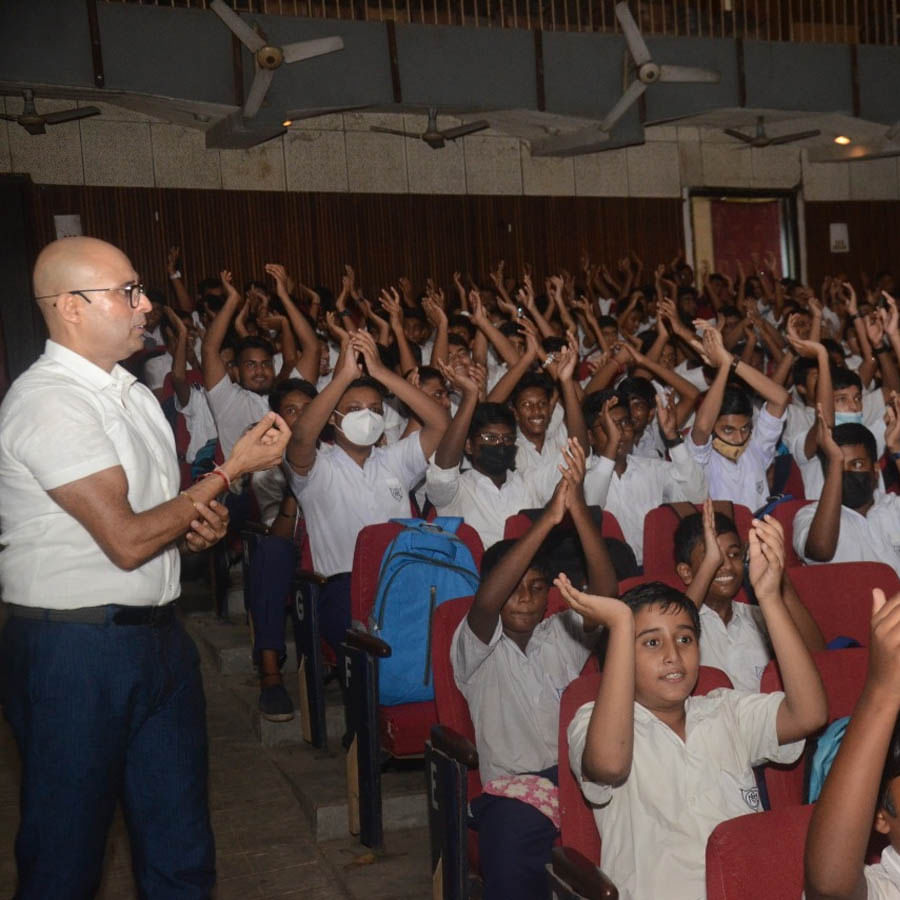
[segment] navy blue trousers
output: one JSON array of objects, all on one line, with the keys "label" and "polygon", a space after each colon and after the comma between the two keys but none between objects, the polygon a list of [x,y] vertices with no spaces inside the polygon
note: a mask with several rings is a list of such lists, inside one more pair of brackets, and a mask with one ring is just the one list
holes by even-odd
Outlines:
[{"label": "navy blue trousers", "polygon": [[205,705],[196,647],[178,622],[162,625],[115,625],[109,615],[105,625],[70,624],[10,617],[0,637],[0,667],[4,709],[18,745],[22,761],[21,818],[15,846],[19,883],[16,900],[87,900],[95,895],[100,879],[106,840],[117,802],[121,799],[130,836],[134,873],[140,897],[150,900],[201,900],[209,897],[215,880],[213,839],[208,812]]},{"label": "navy blue trousers", "polygon": [[283,664],[285,657],[285,629],[286,605],[290,598],[296,564],[296,548],[292,540],[272,535],[258,538],[249,566],[249,610],[254,630],[254,661],[259,664],[261,650],[274,650],[278,652],[279,665]]},{"label": "navy blue trousers", "polygon": [[[472,818],[470,825],[478,831],[479,864],[484,885],[484,900],[545,900],[549,892],[545,866],[550,862],[553,843],[558,833],[551,820],[531,805],[516,799],[483,794],[470,801]],[[558,766],[535,774],[539,774],[558,785]]]}]

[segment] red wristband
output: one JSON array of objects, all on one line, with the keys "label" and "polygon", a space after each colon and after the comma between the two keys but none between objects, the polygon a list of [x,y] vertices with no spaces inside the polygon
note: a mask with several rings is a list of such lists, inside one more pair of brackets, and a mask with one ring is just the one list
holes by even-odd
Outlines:
[{"label": "red wristband", "polygon": [[204,479],[209,477],[215,475],[221,478],[225,486],[226,491],[230,490],[230,480],[226,474],[218,467],[203,476]]}]

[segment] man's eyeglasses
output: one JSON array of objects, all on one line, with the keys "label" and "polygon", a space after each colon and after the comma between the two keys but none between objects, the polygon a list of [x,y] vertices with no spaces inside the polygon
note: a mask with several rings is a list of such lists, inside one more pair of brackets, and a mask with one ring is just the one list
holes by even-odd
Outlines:
[{"label": "man's eyeglasses", "polygon": [[483,444],[490,446],[504,445],[509,446],[516,443],[516,436],[513,434],[481,433],[477,435]]},{"label": "man's eyeglasses", "polygon": [[144,293],[144,287],[142,283],[137,282],[120,287],[89,289],[79,289],[48,295],[41,296],[34,299],[38,300],[49,299],[53,297],[57,297],[65,293],[81,296],[87,303],[91,303],[91,299],[84,295],[89,293],[100,292],[121,292],[125,297],[130,307],[133,309],[137,308]]}]

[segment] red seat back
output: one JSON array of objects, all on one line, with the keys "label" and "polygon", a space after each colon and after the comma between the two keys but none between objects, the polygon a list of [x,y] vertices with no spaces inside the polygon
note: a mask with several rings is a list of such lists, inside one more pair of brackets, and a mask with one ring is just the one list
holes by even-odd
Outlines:
[{"label": "red seat back", "polygon": [[789,473],[783,489],[783,493],[792,495],[796,500],[801,501],[805,500],[805,489],[800,468],[793,456],[791,456]]},{"label": "red seat back", "polygon": [[[868,651],[865,647],[839,650],[821,651],[812,655],[823,682],[828,701],[828,723],[851,714],[862,691],[867,673]],[[806,747],[799,760],[790,765],[766,765],[764,773],[771,809],[778,809],[803,803],[805,761],[810,748]],[[765,669],[761,681],[761,693],[767,693],[783,690],[783,684],[776,660],[772,660]]]},{"label": "red seat back", "polygon": [[[523,536],[529,529],[534,521],[524,513],[519,513],[507,518],[504,529],[504,539],[517,539]],[[604,509],[602,518],[601,533],[603,537],[617,540],[626,543],[621,527],[613,514]],[[568,515],[563,520],[562,524],[575,528]]]},{"label": "red seat back", "polygon": [[804,847],[813,806],[807,805],[745,815],[723,822],[715,828],[708,840],[706,851],[706,872],[707,900],[745,900],[754,896],[771,900],[796,900],[802,895],[804,879]]},{"label": "red seat back", "polygon": [[772,513],[773,517],[781,523],[784,531],[786,554],[786,566],[793,567],[803,565],[803,561],[793,548],[793,524],[796,513],[810,502],[803,499],[796,499],[777,504]]},{"label": "red seat back", "polygon": [[[600,864],[601,843],[591,808],[585,799],[569,765],[568,727],[580,707],[596,698],[603,673],[592,673],[583,675],[570,684],[561,697],[559,733],[559,796],[562,845],[575,849],[594,862]],[[698,679],[693,694],[699,696],[718,688],[732,688],[732,683],[725,673],[712,667],[700,666]]]},{"label": "red seat back", "polygon": [[789,576],[800,598],[821,630],[826,642],[840,636],[853,638],[863,646],[868,646],[869,642],[872,605],[872,588],[881,587],[888,597],[900,591],[900,579],[892,567],[883,563],[867,562],[849,562],[796,567],[789,570]]},{"label": "red seat back", "polygon": [[[663,581],[666,577],[675,575],[674,548],[674,533],[680,521],[678,514],[670,506],[664,505],[651,510],[647,515],[644,522],[644,574]],[[747,541],[753,513],[746,507],[739,504],[734,504],[734,518],[738,534],[743,542]],[[702,510],[702,504],[694,506],[698,512]]]},{"label": "red seat back", "polygon": [[[391,541],[403,530],[403,526],[392,522],[387,522],[367,526],[360,531],[356,542],[351,580],[351,616],[354,621],[366,623],[374,604],[382,559]],[[480,538],[475,530],[463,522],[457,531],[457,535],[466,545],[472,555],[476,568],[480,570],[483,550]]]}]

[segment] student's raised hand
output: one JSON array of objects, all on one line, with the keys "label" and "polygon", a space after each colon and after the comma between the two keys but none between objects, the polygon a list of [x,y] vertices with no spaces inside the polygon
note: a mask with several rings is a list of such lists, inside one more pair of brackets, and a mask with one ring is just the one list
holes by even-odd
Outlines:
[{"label": "student's raised hand", "polygon": [[831,428],[826,421],[823,408],[821,403],[816,403],[817,433],[817,445],[825,454],[829,462],[835,461],[841,468],[843,464],[843,455],[839,445],[835,442]]},{"label": "student's raised hand", "polygon": [[900,318],[895,298],[885,291],[881,291],[887,305],[886,308],[879,310],[879,316],[883,325],[885,333],[891,336],[897,336],[900,331]]},{"label": "student's raised hand", "polygon": [[178,263],[180,256],[180,248],[177,246],[171,246],[168,251],[167,256],[167,271],[169,275],[174,275],[178,268]]},{"label": "student's raised hand", "polygon": [[622,431],[611,414],[612,409],[618,405],[618,400],[614,395],[604,403],[602,411],[602,426],[607,440],[602,455],[608,459],[615,460],[617,456],[619,446],[622,436]]},{"label": "student's raised hand", "polygon": [[876,310],[873,315],[867,315],[864,320],[865,331],[874,351],[882,346],[884,339],[885,328],[882,320],[879,316],[880,310]]},{"label": "student's raised hand", "polygon": [[704,548],[704,561],[712,567],[714,563],[716,570],[724,561],[724,556],[717,538],[715,522],[715,512],[712,499],[708,496],[703,504],[702,516],[703,520]]},{"label": "student's raised hand", "polygon": [[569,579],[564,573],[560,573],[554,580],[555,585],[570,608],[580,614],[584,619],[608,628],[614,627],[620,624],[627,623],[633,627],[633,616],[630,608],[619,599],[586,593],[575,588]]},{"label": "student's raised hand", "polygon": [[355,331],[351,336],[349,344],[352,351],[361,355],[369,375],[377,379],[386,369],[380,358],[375,340],[367,331]]},{"label": "student's raised hand", "polygon": [[435,299],[435,295],[424,299],[422,305],[424,311],[429,322],[436,328],[440,328],[442,324],[447,324],[447,317],[442,305]]},{"label": "student's raised hand", "polygon": [[357,351],[353,349],[349,336],[345,332],[346,337],[341,343],[340,354],[334,368],[333,379],[342,379],[348,384],[357,378],[362,377],[362,368],[358,360]]},{"label": "student's raised hand", "polygon": [[585,502],[583,491],[583,487],[586,470],[586,464],[585,453],[577,438],[568,438],[567,444],[562,450],[564,462],[559,468],[564,480],[568,483],[569,487],[566,504],[566,508],[571,511],[575,507],[583,507]]},{"label": "student's raised hand", "polygon": [[677,426],[677,416],[675,406],[674,392],[668,391],[665,395],[657,392],[655,400],[656,401],[657,421],[661,432],[665,439],[670,441],[675,439],[678,435]]},{"label": "student's raised hand", "polygon": [[889,402],[886,406],[884,417],[885,427],[885,444],[890,453],[895,453],[900,451],[900,396],[896,391],[892,391]]},{"label": "student's raised hand", "polygon": [[757,597],[761,601],[776,599],[781,597],[782,578],[785,565],[785,556],[784,535],[782,525],[773,517],[767,514],[762,520],[753,519],[749,535],[749,577]]},{"label": "student's raised hand", "polygon": [[714,367],[721,368],[730,366],[734,356],[725,348],[721,332],[710,324],[698,319],[696,323],[702,330],[702,355]]},{"label": "student's raised hand", "polygon": [[578,361],[578,354],[577,349],[573,349],[571,343],[560,350],[557,356],[556,372],[555,377],[560,383],[564,382],[571,381],[574,375],[576,365]]},{"label": "student's raised hand", "polygon": [[787,324],[786,335],[788,342],[798,355],[805,358],[816,358],[822,346],[820,342],[808,339],[801,338],[797,329],[797,324],[801,317],[800,315],[795,313],[789,316]]},{"label": "student's raised hand", "polygon": [[392,325],[398,325],[403,321],[402,308],[399,294],[395,288],[391,287],[388,289],[382,289],[379,296],[378,301],[388,314],[390,321]]},{"label": "student's raised hand", "polygon": [[469,292],[468,300],[470,311],[470,317],[473,323],[478,327],[486,324],[487,320],[480,294],[478,290],[474,288]]},{"label": "student's raised hand", "polygon": [[479,386],[476,380],[471,376],[468,366],[452,367],[442,360],[438,359],[435,363],[438,369],[452,388],[464,395],[479,395]]},{"label": "student's raised hand", "polygon": [[228,299],[239,295],[239,293],[234,286],[232,272],[229,270],[222,270],[220,273],[220,280]]},{"label": "student's raised hand", "polygon": [[342,348],[349,338],[349,334],[341,325],[339,316],[333,311],[329,311],[325,313],[326,326],[329,332]]},{"label": "student's raised hand", "polygon": [[889,698],[896,704],[900,705],[900,594],[896,594],[888,599],[882,589],[876,587],[873,591],[873,610],[871,622],[871,636],[869,648],[868,681],[873,688]]}]

